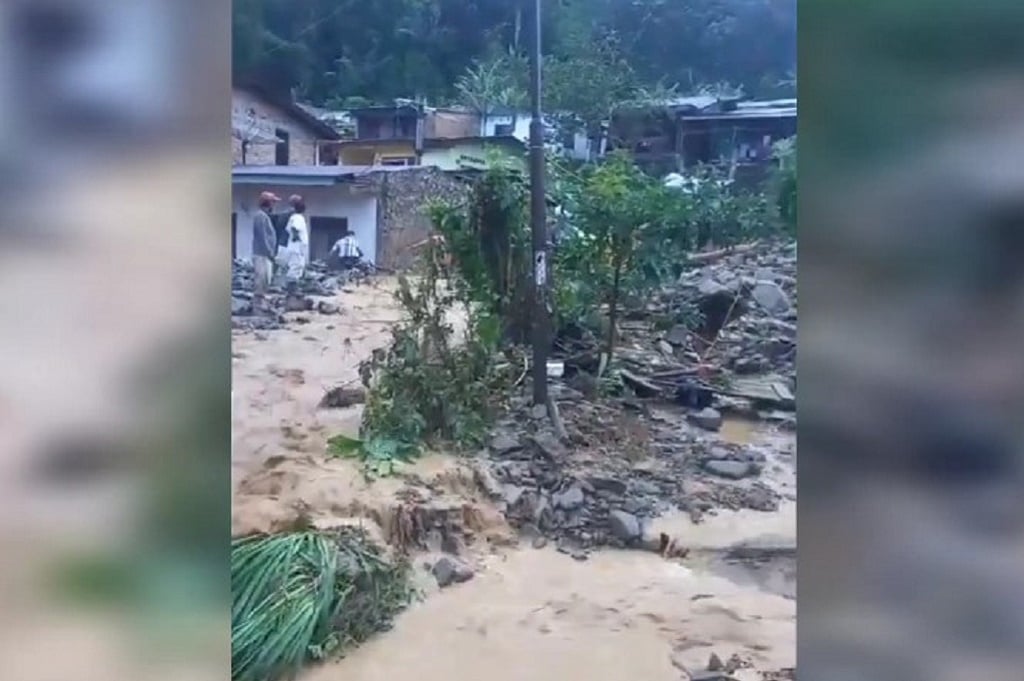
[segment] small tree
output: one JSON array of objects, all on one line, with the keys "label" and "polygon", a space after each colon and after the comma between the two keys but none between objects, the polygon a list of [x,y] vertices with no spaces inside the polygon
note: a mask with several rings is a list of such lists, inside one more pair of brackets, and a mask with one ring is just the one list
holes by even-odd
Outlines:
[{"label": "small tree", "polygon": [[[677,275],[680,264],[689,250],[691,241],[686,218],[687,208],[685,196],[668,188],[636,167],[626,155],[620,153],[611,155],[606,163],[592,168],[582,179],[577,196],[579,232],[575,263],[591,292],[591,298],[609,305],[608,324],[605,350],[610,360],[614,353],[620,305],[624,292],[642,293],[658,286],[669,276]],[[563,265],[569,264],[568,258],[562,260]]]},{"label": "small tree", "polygon": [[797,220],[797,142],[796,137],[778,141],[773,148],[778,164],[773,180],[777,210],[783,225],[790,233],[795,235]]}]

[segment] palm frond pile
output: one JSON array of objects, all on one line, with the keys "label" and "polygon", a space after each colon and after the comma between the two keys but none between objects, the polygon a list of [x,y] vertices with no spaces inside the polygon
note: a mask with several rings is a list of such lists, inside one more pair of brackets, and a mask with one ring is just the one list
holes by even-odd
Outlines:
[{"label": "palm frond pile", "polygon": [[233,540],[231,562],[232,586],[232,681],[271,681],[296,672],[304,663],[342,653],[378,632],[389,628],[393,617],[408,604],[412,595],[406,564],[388,562],[373,543],[354,528],[331,533],[309,531],[278,535],[249,537]]}]

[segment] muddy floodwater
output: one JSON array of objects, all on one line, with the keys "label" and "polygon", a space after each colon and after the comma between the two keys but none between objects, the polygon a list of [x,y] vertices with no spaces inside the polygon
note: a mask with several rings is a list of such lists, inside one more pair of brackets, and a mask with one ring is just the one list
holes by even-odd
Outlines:
[{"label": "muddy floodwater", "polygon": [[762,670],[793,666],[795,601],[754,588],[739,586],[724,578],[643,553],[605,551],[582,563],[550,550],[524,549],[491,559],[484,570],[468,583],[432,596],[402,616],[394,630],[370,642],[343,660],[314,669],[303,675],[307,681],[474,681],[482,678],[491,681],[561,681],[570,677],[601,681],[680,680],[682,668],[702,670],[712,651],[725,659],[736,653],[755,661]]},{"label": "muddy floodwater", "polygon": [[[443,455],[429,457],[412,468],[410,478],[368,484],[351,462],[324,458],[326,439],[335,433],[357,434],[361,407],[325,411],[317,406],[326,389],[356,381],[358,361],[388,341],[390,325],[399,318],[386,283],[337,295],[341,315],[308,315],[308,319],[276,331],[237,333],[234,343],[234,532],[269,531],[296,506],[302,506],[319,525],[343,519],[358,522],[385,535],[397,491],[411,479],[426,481],[435,492],[433,504],[475,509],[480,546],[468,546],[462,558],[475,567],[472,580],[440,591],[425,569],[426,555],[414,557],[423,597],[398,618],[393,629],[377,636],[344,658],[304,670],[302,681],[550,681],[579,678],[594,681],[676,681],[705,668],[712,652],[724,661],[735,655],[744,665],[731,675],[739,681],[761,680],[761,672],[795,667],[795,474],[792,466],[779,466],[765,477],[787,498],[776,512],[716,511],[695,526],[686,513],[667,513],[652,523],[651,530],[671,536],[686,554],[669,557],[641,551],[600,550],[579,561],[548,546],[519,545],[502,518],[470,491],[458,463]],[[717,437],[737,445],[789,438],[755,422],[727,419]]]}]

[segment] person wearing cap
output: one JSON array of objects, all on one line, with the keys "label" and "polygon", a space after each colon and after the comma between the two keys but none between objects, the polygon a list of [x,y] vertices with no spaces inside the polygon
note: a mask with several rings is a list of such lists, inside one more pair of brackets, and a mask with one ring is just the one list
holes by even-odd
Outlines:
[{"label": "person wearing cap", "polygon": [[298,195],[292,195],[289,200],[293,211],[287,222],[286,229],[288,236],[285,259],[287,271],[287,280],[293,288],[302,277],[308,262],[309,232],[307,220],[305,216],[306,206],[302,197]]},{"label": "person wearing cap", "polygon": [[273,265],[277,250],[277,239],[271,216],[274,204],[279,200],[277,196],[270,192],[261,192],[259,199],[259,210],[253,218],[252,247],[255,282],[255,291],[254,306],[262,308],[265,302],[265,297],[273,276]]}]

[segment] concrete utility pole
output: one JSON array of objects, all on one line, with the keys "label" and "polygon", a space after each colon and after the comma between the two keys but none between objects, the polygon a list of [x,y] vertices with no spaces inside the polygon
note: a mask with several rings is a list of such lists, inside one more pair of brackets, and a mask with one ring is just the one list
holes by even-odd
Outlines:
[{"label": "concrete utility pole", "polygon": [[531,56],[531,82],[532,116],[530,127],[530,171],[532,244],[534,261],[534,310],[532,322],[533,366],[533,396],[534,404],[546,405],[548,396],[547,383],[547,361],[549,344],[548,283],[548,265],[547,258],[548,242],[544,180],[545,165],[544,152],[544,132],[541,101],[541,0],[534,0],[534,44]]}]

